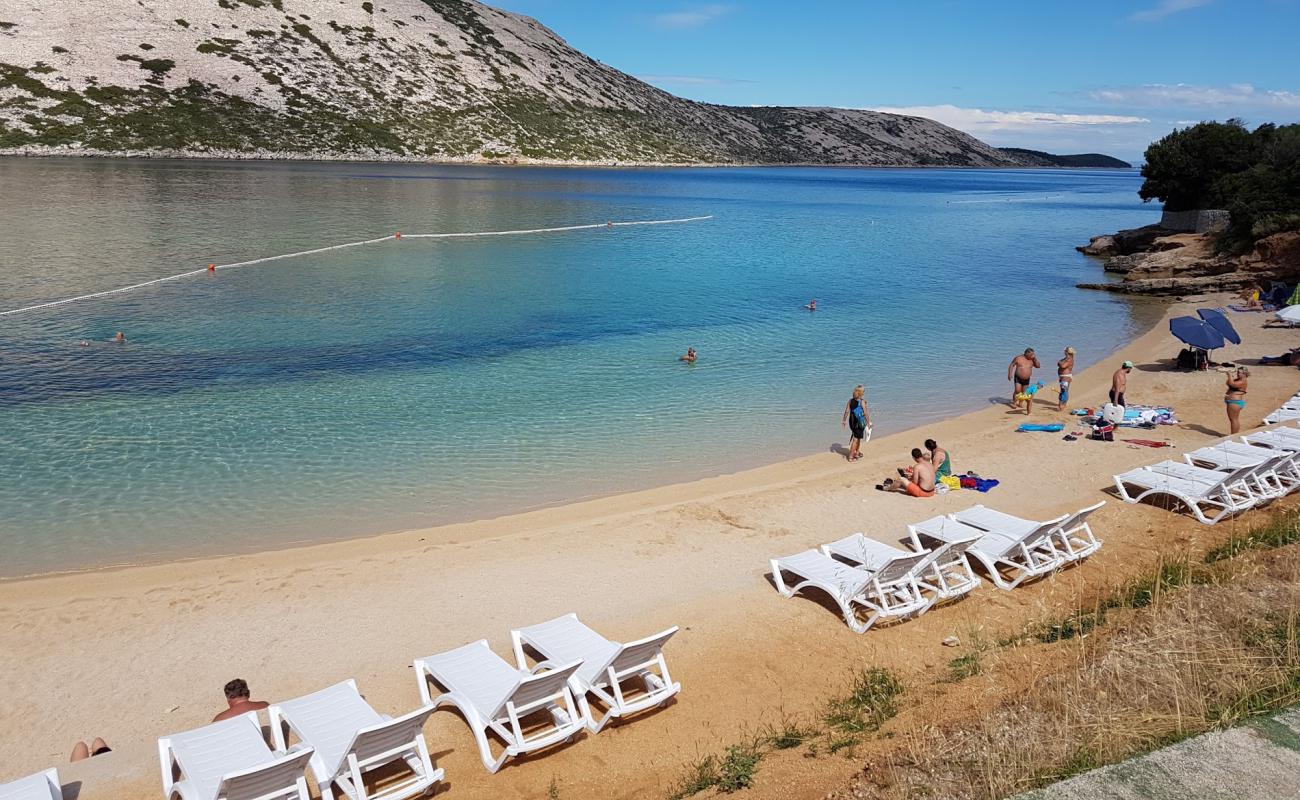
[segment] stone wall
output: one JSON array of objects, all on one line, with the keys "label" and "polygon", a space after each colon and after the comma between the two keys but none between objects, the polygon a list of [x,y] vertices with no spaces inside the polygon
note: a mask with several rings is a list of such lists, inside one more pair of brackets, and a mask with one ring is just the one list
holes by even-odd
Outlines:
[{"label": "stone wall", "polygon": [[1217,210],[1202,209],[1179,212],[1163,211],[1160,226],[1167,229],[1182,232],[1207,233],[1217,233],[1226,230],[1230,223],[1230,213],[1225,210]]}]

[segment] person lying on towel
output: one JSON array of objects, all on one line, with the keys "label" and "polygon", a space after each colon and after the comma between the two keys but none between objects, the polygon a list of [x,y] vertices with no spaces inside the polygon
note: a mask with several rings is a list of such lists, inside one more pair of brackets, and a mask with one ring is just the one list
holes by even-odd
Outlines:
[{"label": "person lying on towel", "polygon": [[933,497],[935,493],[936,470],[934,465],[922,450],[914,448],[911,452],[914,463],[912,467],[899,470],[900,474],[900,479],[888,479],[877,488],[887,491],[895,491],[908,494],[914,497]]}]

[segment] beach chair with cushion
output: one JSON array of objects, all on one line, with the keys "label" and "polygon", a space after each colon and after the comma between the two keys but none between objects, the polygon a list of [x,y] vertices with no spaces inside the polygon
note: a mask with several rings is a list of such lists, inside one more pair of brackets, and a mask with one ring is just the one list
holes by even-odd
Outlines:
[{"label": "beach chair with cushion", "polygon": [[[607,639],[580,621],[574,613],[511,632],[512,644],[519,670],[528,670],[525,648],[530,648],[551,664],[582,662],[570,680],[570,687],[589,729],[596,734],[613,718],[623,718],[640,711],[662,705],[681,690],[680,684],[672,682],[663,653],[664,644],[679,630],[674,626],[652,636],[628,643],[619,643]],[[593,697],[607,710],[598,721],[593,713],[588,695]]]},{"label": "beach chair with cushion", "polygon": [[[1147,467],[1142,467],[1114,476],[1119,497],[1126,503],[1137,504],[1148,498],[1166,497],[1182,503],[1196,519],[1204,524],[1213,525],[1226,516],[1240,513],[1257,505],[1254,499],[1229,490],[1226,485],[1230,474],[1225,474],[1213,484],[1175,476]],[[1130,492],[1130,487],[1137,489],[1136,493]]]},{"label": "beach chair with cushion", "polygon": [[[930,605],[911,573],[913,567],[927,557],[928,553],[908,553],[883,565],[875,572],[841,563],[816,550],[811,549],[794,555],[770,560],[773,580],[781,596],[790,598],[807,588],[817,588],[829,595],[837,604],[847,625],[856,633],[864,633],[879,621],[904,618],[919,613]],[[788,585],[784,573],[795,576],[798,580]]]},{"label": "beach chair with cushion", "polygon": [[[963,597],[978,586],[981,581],[973,573],[965,555],[966,548],[976,540],[972,538],[954,543],[944,543],[930,551],[923,548],[913,551],[927,556],[911,568],[911,575],[931,605]],[[859,532],[821,547],[821,552],[828,556],[836,557],[869,571],[877,571],[881,566],[910,553],[900,548],[870,538]]]},{"label": "beach chair with cushion", "polygon": [[277,752],[268,747],[255,711],[189,731],[161,738],[158,742],[164,794],[168,799],[193,800],[309,800],[304,772],[314,751],[308,745]]},{"label": "beach chair with cushion", "polygon": [[[508,759],[567,741],[587,726],[586,716],[577,704],[569,682],[583,662],[576,660],[560,666],[544,662],[530,670],[516,669],[490,649],[485,639],[451,651],[415,660],[414,666],[422,698],[434,708],[450,705],[458,709],[471,729],[483,763],[490,773],[496,773]],[[489,734],[498,738],[504,748],[499,756],[493,756]],[[432,700],[431,685],[437,688],[441,695]]]},{"label": "beach chair with cushion", "polygon": [[[1014,532],[985,530],[949,516],[942,515],[908,526],[909,534],[916,548],[924,548],[922,537],[939,542],[953,542],[975,539],[967,548],[966,555],[979,561],[995,585],[1004,590],[1012,590],[1025,581],[1051,573],[1066,563],[1066,559],[1056,548],[1050,535],[1051,529],[1037,525],[1031,530],[1025,529]],[[1063,517],[1053,521],[1056,525],[1067,518]]]},{"label": "beach chair with cushion", "polygon": [[7,783],[0,785],[0,800],[62,800],[63,796],[58,774],[56,769],[49,769],[44,772],[32,775]]},{"label": "beach chair with cushion", "polygon": [[[322,800],[333,800],[335,786],[352,800],[402,800],[427,793],[443,776],[443,770],[434,768],[422,732],[423,726],[434,709],[427,705],[395,719],[374,710],[360,694],[354,680],[350,679],[333,686],[293,700],[272,705],[268,711],[276,747],[284,750],[286,743],[286,728],[314,751],[309,763]],[[366,786],[366,774],[386,766],[403,764],[407,769],[398,772],[397,780],[387,780],[373,790]]]}]

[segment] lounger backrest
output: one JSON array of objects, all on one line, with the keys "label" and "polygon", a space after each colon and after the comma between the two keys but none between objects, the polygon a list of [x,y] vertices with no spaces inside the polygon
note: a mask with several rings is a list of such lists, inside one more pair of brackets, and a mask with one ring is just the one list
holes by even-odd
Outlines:
[{"label": "lounger backrest", "polygon": [[268,764],[226,776],[216,794],[224,800],[256,800],[270,796],[278,797],[295,789],[297,782],[304,777],[304,771],[314,751],[310,748],[305,748],[276,759]]},{"label": "lounger backrest", "polygon": [[662,650],[665,643],[680,629],[674,626],[653,636],[625,644],[610,664],[610,668],[614,669],[616,673],[644,664],[658,657]]},{"label": "lounger backrest", "polygon": [[1087,519],[1094,513],[1106,505],[1106,501],[1103,500],[1091,506],[1082,509],[1066,517],[1064,521],[1060,524],[1061,529],[1068,532],[1077,528],[1086,523]]},{"label": "lounger backrest", "polygon": [[42,773],[34,774],[0,786],[0,800],[62,800],[62,793],[56,769],[51,769]]},{"label": "lounger backrest", "polygon": [[[491,650],[486,640],[480,640],[446,652],[417,660],[433,679],[447,690],[464,696],[486,719],[498,719],[504,709],[504,700],[509,699],[517,690],[522,677],[520,671]],[[420,674],[421,686],[427,688],[425,676]]]},{"label": "lounger backrest", "polygon": [[893,558],[874,573],[875,578],[881,585],[888,585],[896,582],[908,576],[918,564],[928,560],[931,555],[928,551],[920,553],[906,553]]},{"label": "lounger backrest", "polygon": [[360,762],[406,747],[414,747],[416,739],[421,736],[423,727],[434,708],[430,705],[415,710],[395,719],[364,729],[357,733],[351,748]]},{"label": "lounger backrest", "polygon": [[[250,712],[239,716],[186,732],[173,735],[160,740],[172,754],[184,774],[202,800],[215,800],[223,779],[230,775],[247,773],[273,762],[276,756],[266,743],[255,713]],[[170,769],[170,764],[163,764],[165,771]]]},{"label": "lounger backrest", "polygon": [[896,557],[909,552],[885,543],[877,541],[859,532],[822,546],[820,551],[829,556],[838,556],[853,563],[862,565],[868,571],[875,571]]},{"label": "lounger backrest", "polygon": [[384,719],[361,696],[354,680],[349,679],[338,684],[300,698],[278,704],[274,707],[289,723],[304,741],[315,748],[320,760],[331,777],[342,768],[358,731],[383,723]]},{"label": "lounger backrest", "polygon": [[581,665],[579,660],[551,670],[528,676],[521,679],[517,688],[507,700],[517,707],[525,707],[564,692],[568,680]]}]

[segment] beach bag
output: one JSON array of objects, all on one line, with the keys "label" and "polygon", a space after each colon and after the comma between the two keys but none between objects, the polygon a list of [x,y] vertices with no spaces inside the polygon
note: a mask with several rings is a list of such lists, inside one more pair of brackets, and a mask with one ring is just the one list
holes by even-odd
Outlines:
[{"label": "beach bag", "polygon": [[1112,442],[1114,441],[1114,430],[1115,426],[1112,424],[1096,424],[1093,428],[1090,438],[1094,440]]}]

